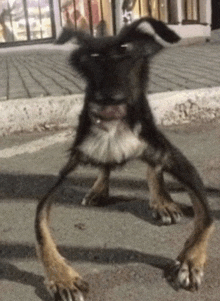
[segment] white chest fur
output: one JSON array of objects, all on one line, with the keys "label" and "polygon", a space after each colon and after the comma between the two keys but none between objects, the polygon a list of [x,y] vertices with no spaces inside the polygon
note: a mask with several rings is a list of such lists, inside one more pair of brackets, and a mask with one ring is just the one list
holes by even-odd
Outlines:
[{"label": "white chest fur", "polygon": [[96,125],[92,126],[90,134],[86,137],[82,143],[78,148],[87,157],[100,163],[121,163],[127,160],[136,158],[140,156],[143,152],[146,146],[145,142],[140,140],[138,137],[138,133],[137,128],[132,131],[131,130],[126,123],[120,120],[114,120],[103,123],[104,130],[102,127]]}]

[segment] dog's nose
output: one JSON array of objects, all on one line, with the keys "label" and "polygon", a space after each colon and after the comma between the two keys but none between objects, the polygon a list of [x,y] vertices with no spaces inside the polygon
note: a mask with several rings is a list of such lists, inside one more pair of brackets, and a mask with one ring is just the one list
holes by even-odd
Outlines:
[{"label": "dog's nose", "polygon": [[126,97],[124,93],[120,91],[116,92],[112,92],[104,91],[103,93],[99,91],[95,93],[95,100],[100,103],[104,103],[107,102],[116,104],[119,103],[125,102]]}]

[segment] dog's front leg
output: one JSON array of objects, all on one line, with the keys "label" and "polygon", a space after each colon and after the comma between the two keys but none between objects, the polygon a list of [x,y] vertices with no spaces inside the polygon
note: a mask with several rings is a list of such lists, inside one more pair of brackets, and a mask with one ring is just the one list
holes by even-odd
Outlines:
[{"label": "dog's front leg", "polygon": [[166,225],[179,222],[181,217],[182,213],[178,205],[174,202],[166,189],[163,177],[163,173],[162,169],[160,165],[154,167],[148,164],[147,165],[147,180],[149,189],[150,197],[149,207],[152,211],[153,217],[161,222]]},{"label": "dog's front leg", "polygon": [[195,219],[194,228],[192,233],[186,242],[182,251],[177,258],[177,265],[175,271],[175,281],[180,286],[190,290],[196,290],[200,285],[203,276],[205,263],[206,263],[208,241],[213,229],[213,223],[207,200],[204,186],[201,179],[193,165],[186,159],[182,153],[168,142],[164,136],[163,139],[158,140],[158,145],[162,145],[156,149],[153,147],[149,146],[145,154],[146,160],[153,166],[161,168],[175,177],[184,185],[188,188],[190,197],[192,202],[195,215]]},{"label": "dog's front leg", "polygon": [[83,281],[79,274],[68,264],[58,251],[56,244],[50,232],[49,225],[49,217],[54,194],[58,188],[63,182],[68,174],[76,168],[80,161],[80,157],[79,154],[75,154],[70,157],[68,162],[61,171],[58,179],[54,186],[49,191],[39,202],[36,210],[35,229],[37,241],[37,253],[44,267],[47,278],[47,287],[55,301],[69,301],[73,300],[82,301],[84,300],[83,293],[87,291],[88,287],[87,283]]},{"label": "dog's front leg", "polygon": [[100,172],[97,179],[94,184],[92,188],[89,191],[84,198],[82,202],[82,205],[87,205],[96,206],[100,204],[103,204],[106,198],[108,197],[109,193],[109,183],[110,171],[110,167],[108,166],[104,166],[100,168]]},{"label": "dog's front leg", "polygon": [[163,162],[164,170],[171,173],[174,176],[188,189],[189,195],[193,205],[194,215],[194,229],[184,245],[183,249],[177,258],[177,271],[176,278],[178,285],[192,291],[198,289],[201,283],[203,277],[205,264],[207,257],[207,247],[210,236],[214,228],[210,210],[207,199],[204,185],[196,169],[183,155],[179,150],[170,145],[168,151],[163,158]]}]

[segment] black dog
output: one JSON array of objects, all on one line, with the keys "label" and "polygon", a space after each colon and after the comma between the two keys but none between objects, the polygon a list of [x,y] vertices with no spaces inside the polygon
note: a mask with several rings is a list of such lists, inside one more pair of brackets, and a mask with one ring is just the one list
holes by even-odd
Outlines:
[{"label": "black dog", "polygon": [[87,290],[87,285],[81,278],[65,261],[59,253],[49,231],[48,220],[51,202],[50,196],[63,181],[69,173],[73,171],[78,164],[87,163],[100,167],[100,174],[92,188],[82,201],[82,205],[96,205],[108,196],[110,171],[114,168],[132,159],[141,159],[147,166],[147,177],[150,193],[150,207],[161,221],[166,224],[175,223],[180,219],[181,211],[171,198],[164,186],[163,179],[163,171],[167,172],[174,176],[189,189],[195,214],[195,226],[194,230],[177,259],[178,270],[176,278],[179,285],[187,289],[197,289],[200,285],[206,258],[206,251],[207,243],[212,227],[212,220],[206,198],[203,184],[195,169],[176,147],[172,145],[156,127],[145,95],[146,93],[150,58],[163,48],[163,44],[179,42],[179,37],[163,23],[149,18],[143,18],[120,30],[118,36],[94,38],[81,32],[76,32],[66,29],[59,41],[64,42],[74,37],[78,40],[79,48],[72,53],[70,60],[70,64],[79,71],[86,80],[87,84],[84,107],[80,117],[76,138],[73,144],[68,162],[60,172],[60,176],[56,184],[40,202],[37,208],[35,228],[39,251],[39,255],[44,265],[49,282],[49,287],[53,293],[55,300],[84,300],[82,292]]}]

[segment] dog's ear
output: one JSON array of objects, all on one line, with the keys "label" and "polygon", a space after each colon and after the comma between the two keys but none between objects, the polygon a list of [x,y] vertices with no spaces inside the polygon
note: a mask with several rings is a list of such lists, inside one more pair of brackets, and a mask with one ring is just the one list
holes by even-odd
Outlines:
[{"label": "dog's ear", "polygon": [[176,43],[180,40],[180,37],[163,22],[148,17],[144,17],[136,21],[122,29],[121,33],[119,35],[123,39],[133,41],[141,40],[146,41],[146,54],[151,55],[155,54],[161,49],[171,44]]},{"label": "dog's ear", "polygon": [[66,27],[64,27],[61,33],[58,38],[55,42],[55,44],[62,44],[66,43],[71,40],[73,39],[77,40],[76,41],[79,45],[83,45],[87,44],[88,41],[92,39],[92,37],[88,34],[82,31],[74,31],[73,29]]},{"label": "dog's ear", "polygon": [[61,33],[55,42],[55,44],[63,44],[67,42],[73,38],[75,34],[75,33],[72,29],[65,27],[61,30],[63,31]]},{"label": "dog's ear", "polygon": [[167,45],[164,43],[176,43],[180,41],[180,37],[163,22],[150,18],[142,18],[135,24],[135,28],[143,34],[147,34],[148,35],[153,36],[158,43],[161,43],[162,46]]}]

